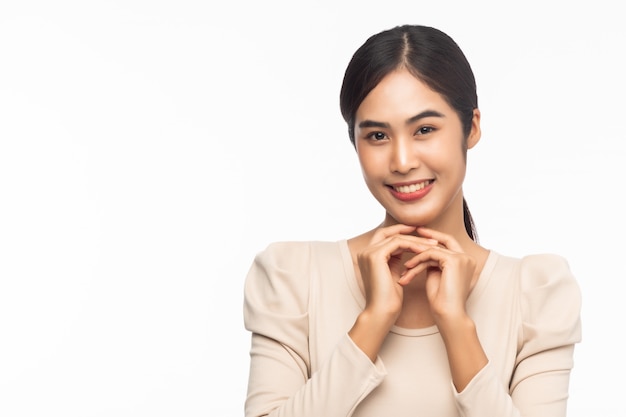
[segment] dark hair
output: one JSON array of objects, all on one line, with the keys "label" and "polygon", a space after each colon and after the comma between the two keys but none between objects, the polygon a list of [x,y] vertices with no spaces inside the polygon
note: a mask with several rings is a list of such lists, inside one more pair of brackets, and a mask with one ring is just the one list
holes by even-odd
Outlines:
[{"label": "dark hair", "polygon": [[[342,115],[348,126],[348,131],[351,142],[355,144],[354,128],[356,112],[361,103],[370,92],[389,73],[400,68],[405,68],[432,89],[440,94],[457,113],[461,121],[464,135],[464,149],[472,126],[473,111],[478,107],[475,79],[470,65],[462,51],[453,39],[442,31],[431,27],[415,25],[404,25],[383,31],[370,37],[354,54],[349,63],[345,72],[340,94],[340,106]],[[469,236],[474,240],[478,240],[473,220],[464,198],[463,207],[465,228]]]}]

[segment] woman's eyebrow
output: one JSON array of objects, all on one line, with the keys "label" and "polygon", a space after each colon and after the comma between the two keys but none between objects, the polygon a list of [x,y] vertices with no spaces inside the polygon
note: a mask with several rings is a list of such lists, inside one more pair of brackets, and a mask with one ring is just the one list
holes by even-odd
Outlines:
[{"label": "woman's eyebrow", "polygon": [[[426,110],[414,116],[413,116],[406,120],[405,124],[409,125],[421,119],[429,117],[438,117],[443,118],[446,116],[438,111],[432,110]],[[372,120],[362,120],[358,125],[359,128],[390,128],[390,124],[385,122],[380,122]]]},{"label": "woman's eyebrow", "polygon": [[422,112],[408,119],[407,118],[406,124],[408,125],[413,123],[421,119],[429,117],[436,117],[443,118],[446,116],[445,115],[437,111],[433,110],[426,110]]},{"label": "woman's eyebrow", "polygon": [[361,128],[371,128],[375,127],[378,128],[390,128],[390,124],[383,122],[379,122],[371,120],[364,120],[359,123],[358,127]]}]

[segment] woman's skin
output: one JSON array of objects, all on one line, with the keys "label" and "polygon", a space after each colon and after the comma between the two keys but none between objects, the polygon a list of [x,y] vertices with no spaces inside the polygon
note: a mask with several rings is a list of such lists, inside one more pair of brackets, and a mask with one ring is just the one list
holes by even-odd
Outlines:
[{"label": "woman's skin", "polygon": [[443,97],[404,69],[399,69],[387,75],[368,95],[359,106],[355,120],[355,144],[364,179],[370,191],[386,210],[385,220],[378,227],[348,241],[359,283],[366,299],[366,305],[349,333],[353,341],[371,360],[375,360],[386,336],[393,325],[409,328],[420,328],[437,325],[446,347],[453,383],[459,393],[487,363],[487,358],[478,339],[474,323],[466,311],[466,302],[489,253],[468,236],[464,226],[462,185],[466,168],[466,150],[472,148],[480,138],[480,112],[475,108],[470,135],[464,138],[460,117]]}]

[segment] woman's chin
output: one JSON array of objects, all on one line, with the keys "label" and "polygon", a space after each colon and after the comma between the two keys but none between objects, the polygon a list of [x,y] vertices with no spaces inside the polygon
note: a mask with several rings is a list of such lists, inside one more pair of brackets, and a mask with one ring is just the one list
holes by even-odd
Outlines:
[{"label": "woman's chin", "polygon": [[385,221],[385,225],[400,224],[417,227],[424,226],[428,225],[432,219],[427,218],[424,216],[419,216],[407,214],[392,214],[388,212]]}]

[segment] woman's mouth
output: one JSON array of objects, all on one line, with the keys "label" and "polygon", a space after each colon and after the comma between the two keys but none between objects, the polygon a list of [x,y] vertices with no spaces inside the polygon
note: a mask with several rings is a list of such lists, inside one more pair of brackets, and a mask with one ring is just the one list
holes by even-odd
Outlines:
[{"label": "woman's mouth", "polygon": [[397,198],[403,201],[408,201],[420,199],[426,195],[432,188],[432,184],[434,183],[434,180],[430,179],[410,184],[390,185],[390,190],[393,195]]},{"label": "woman's mouth", "polygon": [[392,186],[394,190],[400,193],[406,194],[407,193],[412,193],[423,189],[427,186],[433,182],[433,180],[428,180],[417,183],[408,185]]}]

